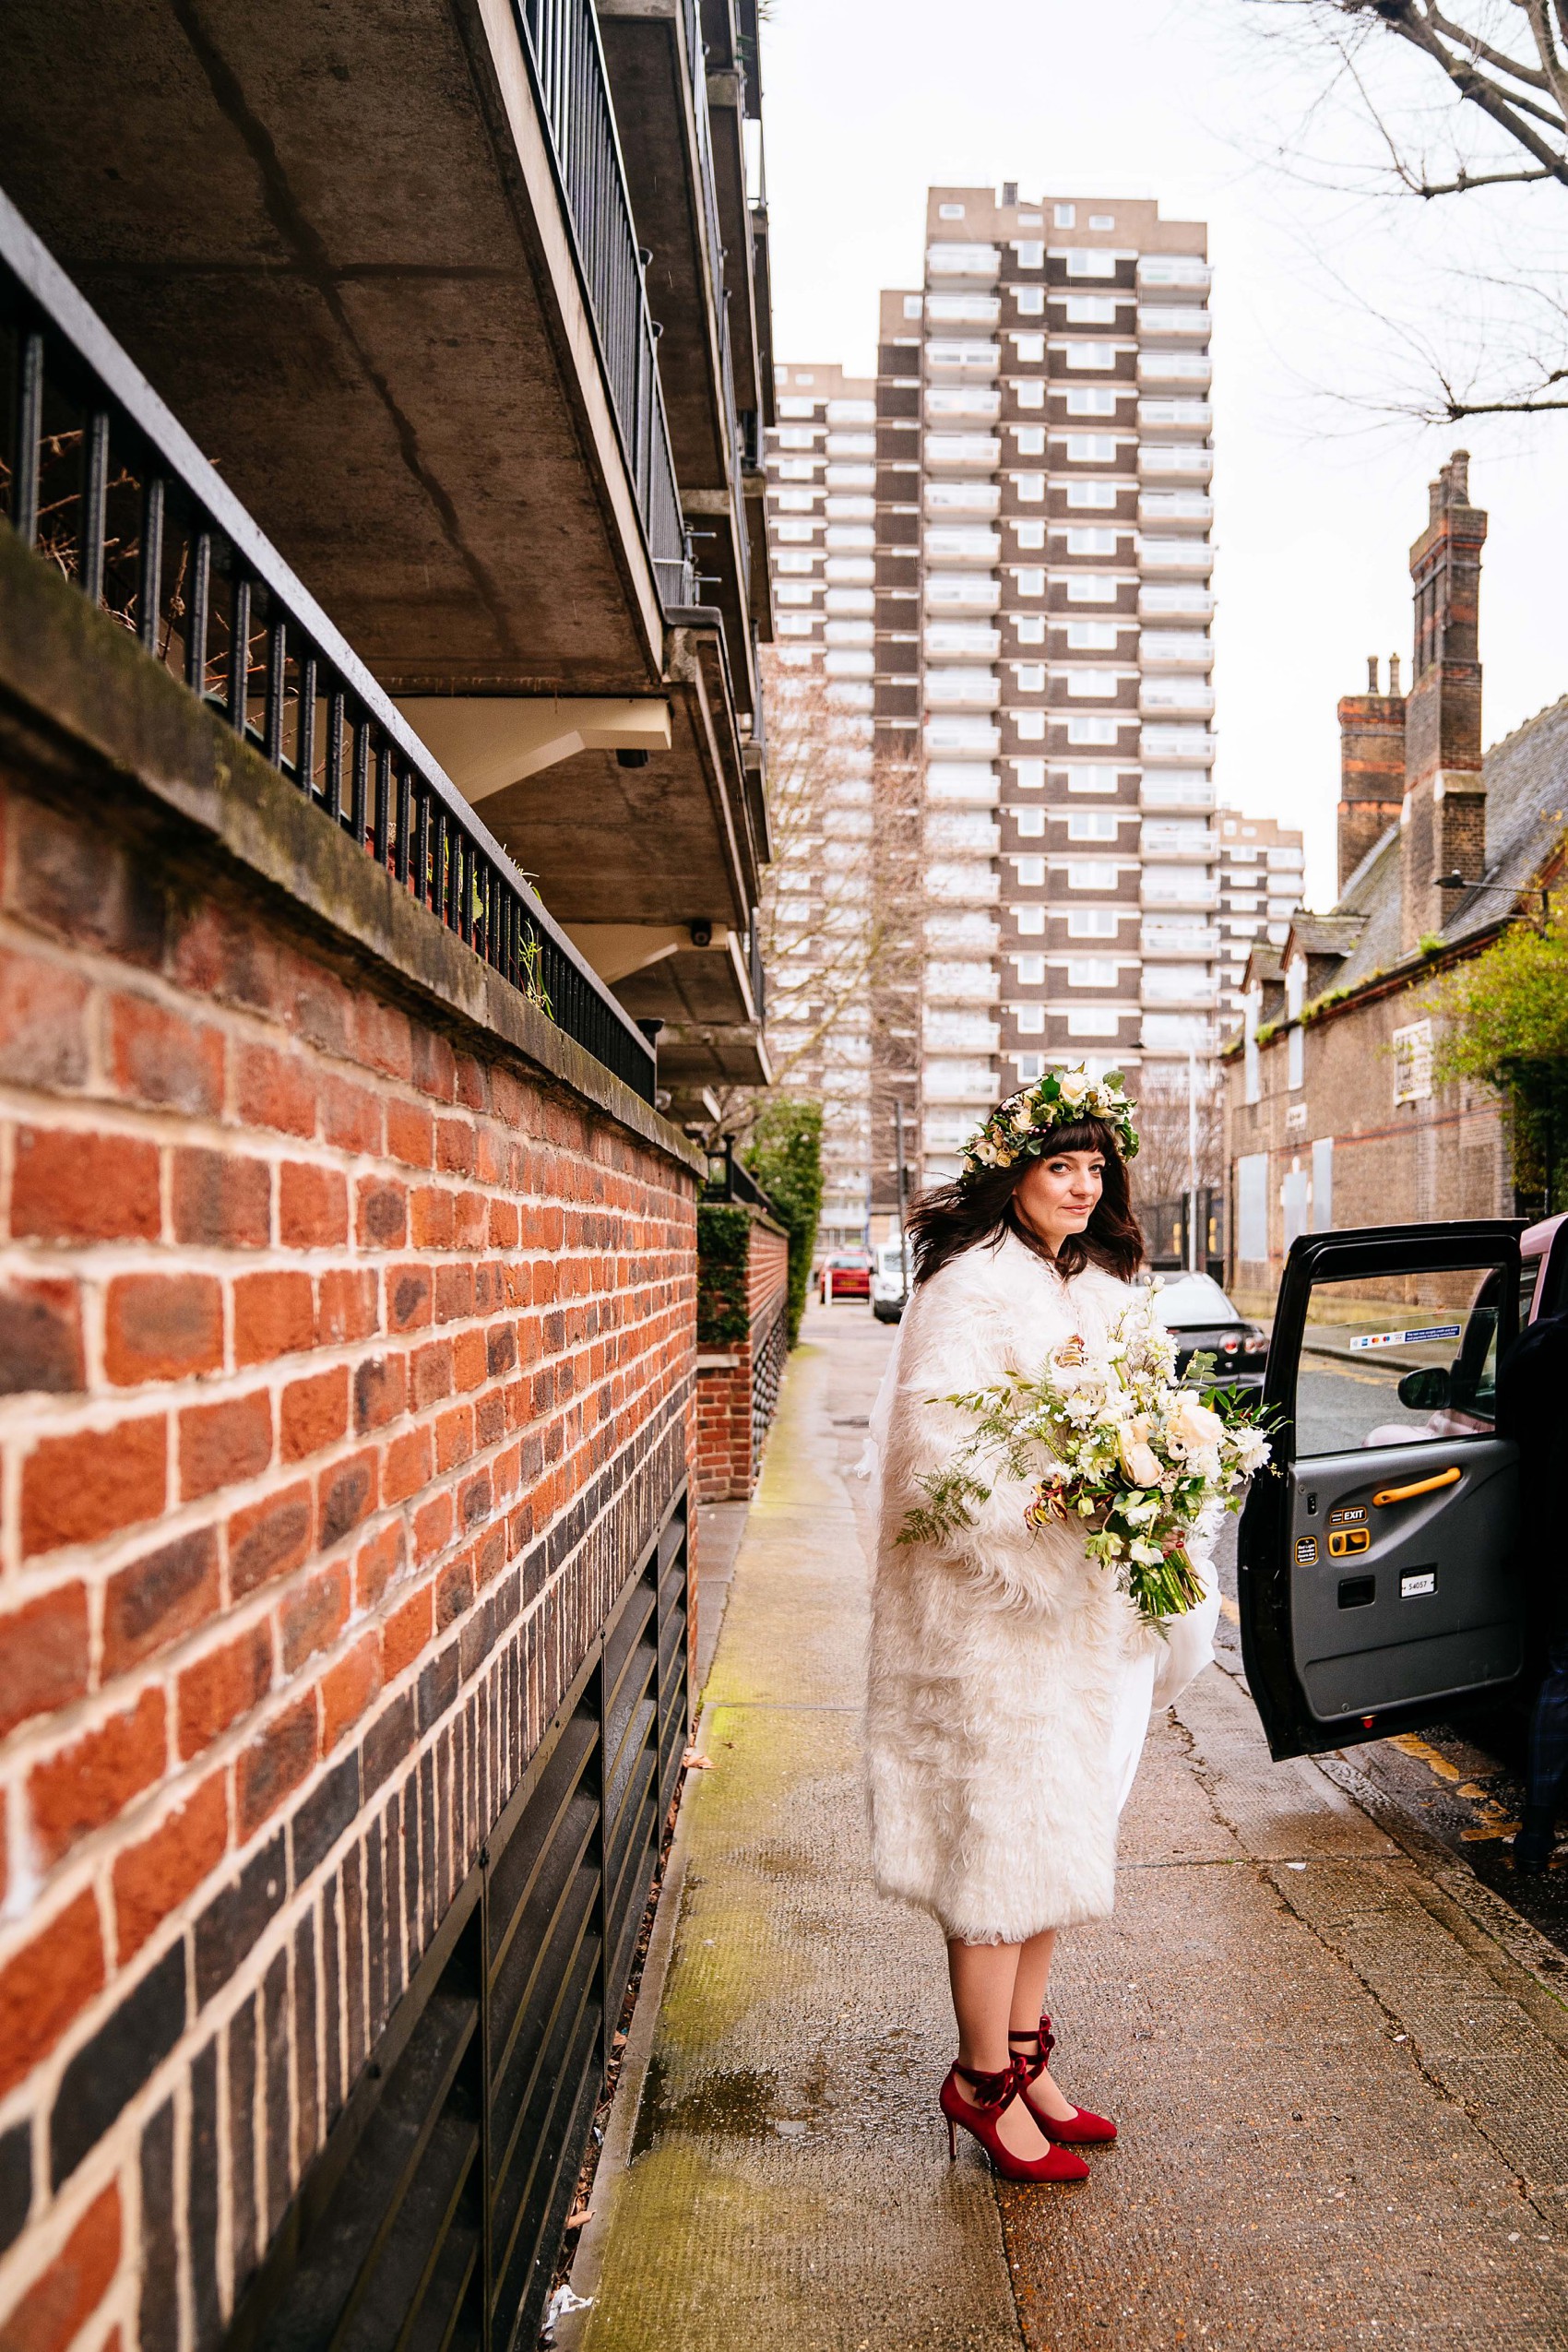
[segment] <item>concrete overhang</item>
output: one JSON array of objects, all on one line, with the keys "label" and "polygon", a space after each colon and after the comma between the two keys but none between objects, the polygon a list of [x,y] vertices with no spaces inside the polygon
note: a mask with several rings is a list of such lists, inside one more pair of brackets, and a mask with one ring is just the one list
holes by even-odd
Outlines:
[{"label": "concrete overhang", "polygon": [[402,696],[398,706],[470,804],[477,805],[503,790],[584,751],[626,752],[642,760],[671,750],[672,740],[671,707],[664,699],[528,697],[499,696]]},{"label": "concrete overhang", "polygon": [[761,1034],[754,1028],[670,1026],[659,1034],[657,1045],[658,1086],[676,1097],[687,1098],[707,1088],[725,1088],[738,1086],[764,1087],[772,1083],[771,1066]]},{"label": "concrete overhang", "polygon": [[715,615],[670,632],[668,692],[658,707],[669,710],[670,749],[652,752],[645,764],[623,766],[612,749],[579,750],[530,775],[501,784],[495,764],[483,772],[485,822],[535,884],[552,914],[574,933],[583,926],[672,926],[688,938],[694,923],[748,932],[759,893],[759,862],[764,851],[753,816],[755,792],[727,694],[722,636]]},{"label": "concrete overhang", "polygon": [[544,118],[510,0],[204,0],[199,12],[176,0],[12,0],[0,83],[0,153],[7,193],[370,667],[391,690],[647,695],[661,685],[663,612]]},{"label": "concrete overhang", "polygon": [[[659,1019],[681,1031],[713,1028],[756,1029],[758,1022],[741,938],[731,930],[703,948],[693,944],[688,937],[665,955],[654,957],[613,982],[614,994],[636,1020]],[[574,943],[586,946],[580,934],[573,933]]]}]

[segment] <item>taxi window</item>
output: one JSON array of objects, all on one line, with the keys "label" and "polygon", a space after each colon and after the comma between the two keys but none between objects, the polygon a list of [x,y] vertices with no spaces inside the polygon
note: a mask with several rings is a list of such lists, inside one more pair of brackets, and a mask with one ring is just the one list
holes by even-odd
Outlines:
[{"label": "taxi window", "polygon": [[1372,1297],[1355,1277],[1313,1282],[1298,1366],[1295,1450],[1298,1458],[1381,1444],[1443,1442],[1467,1433],[1490,1433],[1494,1424],[1500,1313],[1511,1277],[1496,1265],[1384,1279]]}]

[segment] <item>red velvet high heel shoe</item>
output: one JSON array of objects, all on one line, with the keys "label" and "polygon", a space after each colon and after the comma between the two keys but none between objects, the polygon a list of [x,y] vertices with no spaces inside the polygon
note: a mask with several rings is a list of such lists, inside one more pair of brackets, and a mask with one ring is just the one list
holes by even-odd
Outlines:
[{"label": "red velvet high heel shoe", "polygon": [[1068,2120],[1054,2119],[1030,2094],[1030,2087],[1046,2070],[1055,2041],[1049,2016],[1042,2013],[1038,2030],[1009,2031],[1009,2044],[1034,2044],[1034,2051],[1013,2049],[1013,2060],[1020,2092],[1037,2125],[1051,2141],[1062,2146],[1108,2144],[1117,2138],[1115,2121],[1081,2108]]},{"label": "red velvet high heel shoe", "polygon": [[[996,2172],[1005,2180],[1022,2182],[1069,2182],[1088,2179],[1089,2167],[1067,2149],[1054,2146],[1039,2158],[1022,2158],[1006,2148],[997,2134],[1001,2119],[1021,2088],[1016,2061],[998,2073],[977,2073],[955,2062],[942,2086],[940,2104],[948,2127],[950,2161],[956,2159],[956,2131],[960,2125],[973,2133],[984,2147]],[[966,2099],[956,2086],[959,2076],[979,2094],[975,2103]]]}]

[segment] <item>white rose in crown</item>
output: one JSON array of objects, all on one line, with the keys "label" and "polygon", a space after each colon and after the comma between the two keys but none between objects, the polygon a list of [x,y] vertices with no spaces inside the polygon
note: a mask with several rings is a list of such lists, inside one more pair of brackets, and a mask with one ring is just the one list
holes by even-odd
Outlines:
[{"label": "white rose in crown", "polygon": [[1078,1107],[1089,1093],[1091,1081],[1081,1072],[1066,1072],[1058,1078],[1058,1093],[1061,1099],[1071,1107]]},{"label": "white rose in crown", "polygon": [[1169,1424],[1170,1437],[1189,1455],[1216,1448],[1223,1438],[1225,1426],[1219,1415],[1202,1405],[1192,1396],[1184,1394]]}]

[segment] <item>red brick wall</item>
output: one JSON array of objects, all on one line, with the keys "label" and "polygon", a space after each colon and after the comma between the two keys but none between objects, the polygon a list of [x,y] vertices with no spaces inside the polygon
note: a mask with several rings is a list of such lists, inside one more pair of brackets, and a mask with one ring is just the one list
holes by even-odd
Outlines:
[{"label": "red brick wall", "polygon": [[211,2345],[644,1540],[685,1474],[695,1304],[695,1184],[685,1167],[505,1049],[472,1051],[472,1034],[324,944],[256,886],[163,869],[106,827],[103,796],[70,816],[35,798],[0,774],[0,2338],[18,2350]]},{"label": "red brick wall", "polygon": [[753,1219],[747,1262],[747,1294],[750,1325],[745,1340],[697,1359],[695,1494],[699,1503],[747,1499],[754,1491],[762,1466],[754,1414],[755,1384],[764,1368],[760,1358],[769,1332],[783,1309],[788,1279],[788,1240],[779,1229]]}]

